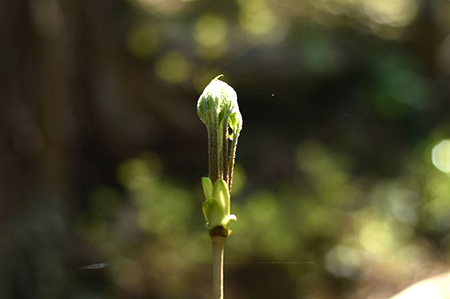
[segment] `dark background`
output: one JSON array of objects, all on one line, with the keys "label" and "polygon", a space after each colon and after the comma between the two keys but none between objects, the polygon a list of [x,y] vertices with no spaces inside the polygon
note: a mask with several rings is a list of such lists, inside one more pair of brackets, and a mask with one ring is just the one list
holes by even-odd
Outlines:
[{"label": "dark background", "polygon": [[[228,238],[225,253],[225,293],[227,298],[387,298],[411,283],[447,271],[450,249],[450,177],[433,166],[448,165],[448,148],[440,147],[441,160],[431,160],[433,146],[449,137],[450,1],[441,0],[310,0],[162,1],[154,0],[2,0],[0,10],[0,298],[211,298],[211,262],[210,243],[201,209],[202,193],[199,179],[207,174],[207,131],[196,115],[196,100],[210,80],[220,74],[237,92],[244,125],[237,151],[237,164],[231,210],[239,219],[231,224],[233,234]],[[99,269],[80,268],[102,262]]]}]

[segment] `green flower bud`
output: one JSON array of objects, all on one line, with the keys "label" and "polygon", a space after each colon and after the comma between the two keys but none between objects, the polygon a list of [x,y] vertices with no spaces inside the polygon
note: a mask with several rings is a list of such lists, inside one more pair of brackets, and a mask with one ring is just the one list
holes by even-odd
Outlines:
[{"label": "green flower bud", "polygon": [[218,125],[233,112],[237,109],[239,111],[237,104],[237,95],[233,88],[226,83],[218,79],[223,75],[219,75],[210,82],[208,86],[206,86],[197,103],[197,112],[203,123],[207,126],[208,130],[213,128],[217,130]]},{"label": "green flower bud", "polygon": [[232,134],[230,135],[230,139],[233,139],[234,136],[236,136],[236,139],[239,135],[241,130],[242,130],[243,122],[242,116],[238,108],[237,108],[230,114],[229,121],[228,120],[229,125],[232,130]]},{"label": "green flower bud", "polygon": [[[230,234],[229,225],[229,220],[236,220],[236,216],[230,213],[230,196],[233,174],[235,156],[238,138],[243,125],[243,121],[237,101],[237,95],[233,88],[226,83],[220,80],[221,75],[212,80],[204,90],[197,103],[197,112],[202,122],[206,125],[208,133],[209,165],[209,178],[202,178],[202,183],[206,201],[202,205],[203,212],[207,222],[207,227],[211,236],[215,235],[226,236]],[[228,144],[231,139],[231,146]]]},{"label": "green flower bud", "polygon": [[[234,165],[234,159],[237,142],[243,123],[242,118],[237,101],[237,95],[233,88],[219,79],[221,75],[212,80],[206,87],[200,97],[197,103],[197,112],[202,122],[206,125],[208,133],[209,151],[209,177],[214,182],[218,179],[224,179],[231,189],[232,173]],[[229,147],[229,138],[232,142],[230,155],[228,155]],[[231,134],[228,134],[228,128],[231,128]]]}]

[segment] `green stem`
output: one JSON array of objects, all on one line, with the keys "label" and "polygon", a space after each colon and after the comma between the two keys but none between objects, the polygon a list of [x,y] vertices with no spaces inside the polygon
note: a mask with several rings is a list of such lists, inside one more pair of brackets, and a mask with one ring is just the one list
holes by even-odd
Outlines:
[{"label": "green stem", "polygon": [[222,133],[222,137],[221,135],[222,141],[222,154],[221,152],[222,158],[222,167],[221,171],[223,180],[228,181],[228,178],[229,174],[227,174],[227,170],[228,160],[229,159],[228,154],[228,145],[229,147],[228,138],[228,115],[223,122]]},{"label": "green stem", "polygon": [[211,129],[208,129],[208,139],[209,147],[208,145],[209,152],[208,150],[209,162],[209,175],[208,175],[211,180],[213,184],[219,177],[219,161],[218,150],[219,152],[218,145],[218,139],[216,127]]},{"label": "green stem", "polygon": [[211,236],[212,241],[213,261],[213,299],[224,299],[223,292],[223,268],[224,246],[226,241],[226,237],[220,236]]},{"label": "green stem", "polygon": [[230,155],[229,159],[228,172],[228,178],[227,180],[228,188],[231,195],[231,193],[232,182],[234,170],[235,158],[237,146],[238,136],[236,135],[234,135],[232,141]]}]

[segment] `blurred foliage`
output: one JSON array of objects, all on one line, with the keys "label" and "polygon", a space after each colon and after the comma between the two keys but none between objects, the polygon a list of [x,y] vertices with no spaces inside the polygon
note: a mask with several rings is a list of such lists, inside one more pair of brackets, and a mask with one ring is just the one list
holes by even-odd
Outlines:
[{"label": "blurred foliage", "polygon": [[[203,197],[199,180],[207,171],[207,134],[195,113],[195,104],[206,83],[219,74],[236,89],[245,124],[238,150],[231,209],[238,219],[225,247],[225,297],[238,299],[265,298],[386,298],[415,280],[448,270],[450,259],[450,194],[449,157],[450,2],[446,0],[278,0],[238,0],[234,1],[178,0],[99,0],[39,1],[20,0],[0,5],[3,23],[1,60],[0,113],[2,143],[0,175],[1,213],[0,276],[8,278],[0,283],[0,298],[208,298],[210,294],[210,242],[201,209]],[[90,263],[107,263],[105,268],[91,270],[77,269]]]},{"label": "blurred foliage", "polygon": [[[288,280],[295,289],[292,294],[308,298],[319,292],[337,292],[329,274],[355,281],[363,280],[374,267],[390,279],[404,279],[415,275],[426,265],[433,262],[448,262],[450,258],[448,230],[450,225],[449,175],[438,170],[430,163],[431,151],[422,147],[413,152],[404,164],[405,174],[394,178],[379,179],[368,176],[353,177],[349,170],[352,159],[344,154],[334,153],[315,140],[299,144],[296,155],[296,174],[275,188],[259,188],[246,194],[235,194],[232,208],[239,218],[232,228],[236,231],[228,239],[225,269],[228,284],[227,291],[237,298],[252,298],[258,296],[275,299],[279,294],[278,287],[287,283],[278,279]],[[209,241],[198,209],[201,190],[180,187],[161,176],[161,163],[155,154],[145,153],[123,163],[118,170],[118,179],[130,192],[115,216],[111,218],[111,206],[105,207],[98,202],[114,200],[118,192],[108,189],[94,190],[90,212],[94,216],[82,224],[82,234],[89,238],[111,266],[109,271],[113,283],[134,293],[144,286],[165,298],[181,298],[201,295],[197,284],[206,278],[197,269],[210,263]],[[257,278],[262,267],[270,271],[282,271],[286,274],[258,282],[258,288],[239,281],[240,271]],[[235,180],[237,186],[244,183],[245,177],[238,170]],[[441,257],[435,257],[433,246],[439,246]],[[421,152],[426,152],[425,160]],[[136,280],[143,284],[136,285]]]}]

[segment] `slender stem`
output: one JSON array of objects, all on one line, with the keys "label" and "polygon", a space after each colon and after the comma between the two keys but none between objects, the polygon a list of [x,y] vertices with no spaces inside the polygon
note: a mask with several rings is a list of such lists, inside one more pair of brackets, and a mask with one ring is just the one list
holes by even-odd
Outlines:
[{"label": "slender stem", "polygon": [[231,192],[232,182],[234,170],[235,158],[237,146],[238,137],[237,134],[233,136],[231,147],[229,162],[228,169],[228,178],[227,182],[229,191],[231,195]]},{"label": "slender stem", "polygon": [[208,145],[209,152],[208,150],[209,162],[209,175],[208,175],[212,182],[213,183],[219,178],[218,175],[219,171],[218,169],[219,165],[218,160],[219,162],[218,149],[218,141],[217,130],[214,128],[210,129],[208,129],[208,139],[209,147]]},{"label": "slender stem", "polygon": [[227,183],[228,179],[227,168],[229,156],[228,158],[228,145],[229,147],[228,138],[228,118],[226,118],[223,122],[222,134],[221,139],[222,137],[222,170],[221,168],[222,175],[222,179],[224,179]]},{"label": "slender stem", "polygon": [[217,143],[216,145],[217,151],[218,175],[218,179],[224,179],[224,162],[223,155],[224,157],[223,148],[223,138],[222,129],[220,129],[221,130],[218,130],[217,139]]},{"label": "slender stem", "polygon": [[224,299],[223,292],[223,268],[224,246],[226,241],[226,237],[222,236],[211,236],[212,241],[213,259],[213,289],[214,299]]}]

